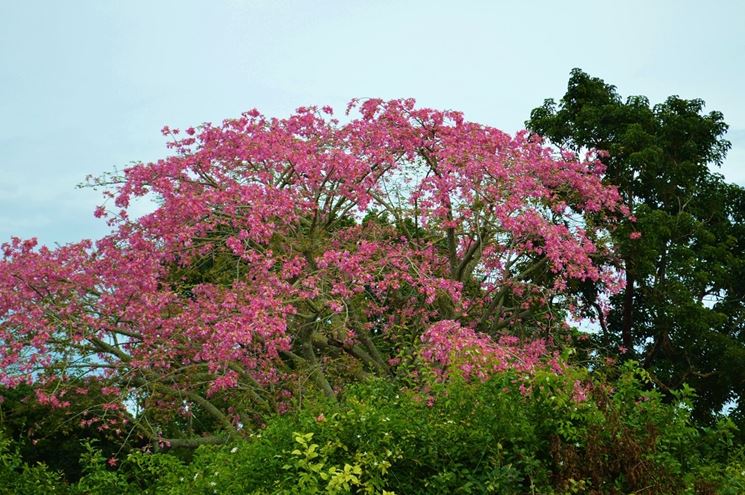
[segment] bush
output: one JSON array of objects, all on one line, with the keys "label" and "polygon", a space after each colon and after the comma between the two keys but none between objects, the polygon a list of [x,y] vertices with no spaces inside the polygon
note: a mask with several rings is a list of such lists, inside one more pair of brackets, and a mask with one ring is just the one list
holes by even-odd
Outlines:
[{"label": "bush", "polygon": [[62,476],[58,472],[52,471],[44,464],[40,463],[30,466],[23,461],[18,450],[12,446],[10,441],[0,435],[0,495],[9,495],[13,494],[34,495],[67,494],[70,488],[62,482]]},{"label": "bush", "polygon": [[234,444],[199,448],[188,463],[169,453],[130,453],[115,470],[100,453],[90,446],[83,457],[84,475],[77,484],[66,486],[44,466],[22,467],[6,442],[3,446],[3,476],[18,483],[15,493],[156,494],[312,494],[316,493],[421,494],[509,494],[630,493],[644,490],[648,493],[733,494],[745,490],[745,460],[733,443],[734,425],[724,418],[715,428],[697,429],[690,420],[691,391],[685,388],[669,404],[652,388],[647,375],[632,363],[626,363],[611,382],[598,371],[592,376],[585,370],[568,367],[560,374],[548,369],[527,377],[512,371],[497,374],[485,382],[468,382],[456,376],[442,382],[432,380],[415,390],[402,388],[389,381],[376,380],[352,387],[339,403],[320,401],[309,403],[297,414],[275,417],[266,428]]}]

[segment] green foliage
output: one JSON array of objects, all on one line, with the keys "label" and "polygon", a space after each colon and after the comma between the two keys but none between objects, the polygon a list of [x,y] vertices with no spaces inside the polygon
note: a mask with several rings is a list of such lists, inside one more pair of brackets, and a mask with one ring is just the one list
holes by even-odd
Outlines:
[{"label": "green foliage", "polygon": [[[694,416],[704,424],[712,424],[716,415],[728,401],[742,399],[745,387],[745,188],[727,183],[709,167],[721,164],[731,144],[723,137],[728,127],[720,112],[705,113],[702,99],[685,100],[674,96],[652,107],[645,96],[630,96],[624,101],[613,86],[574,68],[565,95],[558,103],[550,99],[532,111],[527,127],[562,148],[579,152],[590,147],[607,151],[605,183],[616,185],[638,221],[626,223],[613,234],[621,266],[626,272],[627,288],[614,299],[607,321],[600,310],[593,287],[586,284],[580,289],[605,328],[595,345],[606,355],[615,353],[621,344],[653,374],[660,386],[676,389],[687,383],[695,388]],[[745,401],[740,400],[736,416],[744,417]],[[633,239],[631,233],[641,233],[640,239]]]},{"label": "green foliage", "polygon": [[[741,493],[745,482],[745,458],[734,442],[735,426],[726,418],[710,428],[697,428],[691,420],[692,389],[677,391],[673,403],[666,403],[652,386],[650,374],[631,361],[619,367],[593,372],[567,366],[561,375],[547,369],[528,377],[505,371],[486,382],[468,382],[456,377],[446,382],[428,381],[415,390],[402,389],[389,381],[379,380],[353,386],[339,403],[323,402],[307,403],[298,414],[275,417],[262,432],[226,446],[200,446],[189,463],[167,452],[152,453],[134,452],[119,460],[116,467],[89,443],[83,456],[84,476],[76,483],[67,485],[44,465],[25,466],[8,442],[0,443],[1,478],[8,493],[143,494],[466,494],[516,494],[629,493],[640,490],[657,493]],[[588,398],[577,397],[580,389]]]},{"label": "green foliage", "polygon": [[44,464],[29,465],[24,463],[18,450],[12,446],[11,442],[0,435],[0,495],[10,495],[15,494],[32,495],[65,494],[69,493],[67,486],[61,482],[62,476],[57,472],[52,471]]}]

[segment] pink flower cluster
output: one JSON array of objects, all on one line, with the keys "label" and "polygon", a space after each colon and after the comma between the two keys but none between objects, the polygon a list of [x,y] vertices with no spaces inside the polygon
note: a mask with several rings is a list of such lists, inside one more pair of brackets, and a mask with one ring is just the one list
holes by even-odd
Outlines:
[{"label": "pink flower cluster", "polygon": [[433,325],[420,336],[423,344],[421,355],[427,361],[437,366],[437,370],[442,374],[452,371],[455,366],[466,380],[477,379],[484,381],[495,374],[509,369],[524,372],[531,372],[537,367],[546,365],[547,356],[557,372],[562,370],[554,356],[548,354],[545,342],[539,338],[526,345],[521,345],[518,338],[511,336],[503,336],[496,341],[487,335],[479,333],[470,328],[461,326],[457,321],[445,320]]}]

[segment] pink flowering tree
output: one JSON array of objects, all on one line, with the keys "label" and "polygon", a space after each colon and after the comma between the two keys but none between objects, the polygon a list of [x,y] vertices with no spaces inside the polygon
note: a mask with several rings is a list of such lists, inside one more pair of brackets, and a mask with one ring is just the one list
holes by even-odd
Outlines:
[{"label": "pink flowering tree", "polygon": [[[351,102],[347,124],[335,120],[330,109],[302,108],[287,119],[270,119],[253,110],[236,119],[181,132],[166,128],[172,153],[161,161],[129,167],[122,175],[93,181],[105,189],[106,203],[95,211],[111,225],[111,234],[95,242],[85,241],[51,249],[17,239],[3,245],[0,277],[0,379],[5,386],[33,382],[39,400],[56,407],[75,407],[76,399],[92,382],[111,400],[83,414],[109,428],[126,426],[153,440],[164,438],[163,416],[204,414],[213,425],[198,438],[169,439],[172,444],[190,445],[222,439],[260,424],[266,415],[284,411],[311,388],[333,398],[347,382],[373,375],[394,377],[401,364],[420,358],[443,367],[455,351],[479,349],[499,362],[530,366],[544,344],[521,347],[511,335],[533,340],[547,337],[562,327],[568,309],[579,311],[569,286],[587,281],[610,292],[618,288],[617,274],[602,262],[609,254],[607,227],[624,211],[615,189],[601,185],[602,164],[591,156],[557,155],[524,132],[512,137],[496,129],[464,120],[460,113],[417,108],[412,100]],[[155,199],[156,210],[137,219],[127,215],[131,200],[147,196]],[[464,371],[482,376],[485,367],[466,363]]]}]

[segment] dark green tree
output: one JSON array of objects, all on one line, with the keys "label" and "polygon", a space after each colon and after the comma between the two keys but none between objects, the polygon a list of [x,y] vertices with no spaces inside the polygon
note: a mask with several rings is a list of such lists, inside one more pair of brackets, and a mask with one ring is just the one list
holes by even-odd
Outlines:
[{"label": "dark green tree", "polygon": [[566,93],[558,103],[551,99],[532,111],[526,126],[560,148],[577,152],[592,148],[607,151],[605,182],[616,185],[638,221],[628,222],[613,234],[619,247],[620,264],[626,274],[626,289],[612,300],[610,313],[602,315],[592,287],[582,287],[589,307],[596,309],[603,332],[596,341],[605,354],[627,349],[625,356],[637,358],[656,378],[661,389],[672,389],[688,382],[698,393],[695,415],[705,422],[730,401],[738,401],[734,416],[745,419],[745,219],[745,188],[725,182],[711,167],[721,165],[731,144],[724,137],[728,127],[720,112],[704,113],[704,102],[699,99],[687,100],[674,96],[653,107],[645,96],[620,97],[615,87],[578,69],[572,70]]}]

